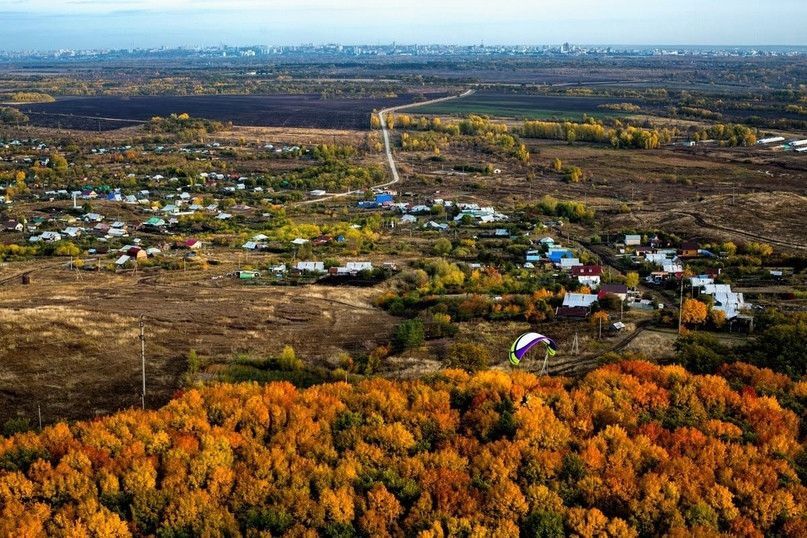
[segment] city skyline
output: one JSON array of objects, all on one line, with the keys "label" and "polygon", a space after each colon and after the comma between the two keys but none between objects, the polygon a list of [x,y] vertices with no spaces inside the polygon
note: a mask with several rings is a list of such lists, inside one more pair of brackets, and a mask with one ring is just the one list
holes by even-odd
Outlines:
[{"label": "city skyline", "polygon": [[439,44],[542,45],[570,42],[606,45],[646,46],[650,45],[755,46],[775,45],[806,46],[807,5],[794,0],[779,1],[775,10],[753,1],[741,0],[731,3],[685,0],[648,5],[634,0],[626,0],[608,5],[591,0],[567,2],[539,2],[527,7],[513,0],[503,0],[493,5],[487,2],[448,0],[435,5],[424,0],[413,0],[402,7],[399,3],[352,0],[334,4],[319,0],[301,0],[291,5],[276,1],[237,0],[230,2],[199,0],[97,2],[92,0],[0,0],[0,17],[6,30],[0,36],[0,50],[32,50],[179,47],[208,46],[226,43],[236,46],[260,44],[281,45],[308,43],[380,44],[384,43]]}]

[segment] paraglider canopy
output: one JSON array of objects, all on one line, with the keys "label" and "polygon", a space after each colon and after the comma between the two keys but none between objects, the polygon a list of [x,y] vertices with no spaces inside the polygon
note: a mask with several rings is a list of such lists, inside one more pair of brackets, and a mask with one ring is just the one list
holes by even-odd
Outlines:
[{"label": "paraglider canopy", "polygon": [[533,332],[523,334],[517,338],[511,347],[509,355],[510,362],[513,366],[517,366],[528,352],[534,347],[539,346],[545,350],[545,358],[556,355],[557,347],[556,342],[549,337]]}]

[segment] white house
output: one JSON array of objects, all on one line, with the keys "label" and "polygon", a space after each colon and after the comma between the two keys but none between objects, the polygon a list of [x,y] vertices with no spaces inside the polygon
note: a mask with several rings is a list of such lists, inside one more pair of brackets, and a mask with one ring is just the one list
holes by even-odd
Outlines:
[{"label": "white house", "polygon": [[714,279],[710,277],[702,275],[691,277],[690,281],[693,289],[706,287],[705,286],[714,284]]},{"label": "white house", "polygon": [[338,275],[347,275],[345,274],[353,275],[357,274],[362,271],[368,271],[373,269],[372,263],[368,261],[363,261],[361,262],[348,262],[342,267],[338,267],[336,271]]},{"label": "white house", "polygon": [[630,235],[625,235],[624,242],[625,246],[641,246],[641,235],[632,234]]},{"label": "white house", "polygon": [[560,258],[560,268],[566,270],[570,270],[574,267],[581,266],[583,265],[578,258]]},{"label": "white house", "polygon": [[702,286],[701,293],[712,296],[714,300],[713,308],[724,313],[727,319],[731,320],[741,314],[743,310],[747,309],[750,305],[745,303],[743,294],[732,292],[730,284],[719,284],[709,283]]},{"label": "white house", "polygon": [[439,230],[444,231],[448,229],[448,224],[442,223],[438,223],[434,221],[430,221],[423,227],[426,228],[436,229]]},{"label": "white house", "polygon": [[63,238],[58,232],[46,231],[40,235],[40,239],[44,242],[54,242],[59,241]]},{"label": "white house", "polygon": [[300,261],[293,267],[297,270],[301,272],[317,273],[321,273],[325,272],[324,266],[324,262],[304,261]]}]

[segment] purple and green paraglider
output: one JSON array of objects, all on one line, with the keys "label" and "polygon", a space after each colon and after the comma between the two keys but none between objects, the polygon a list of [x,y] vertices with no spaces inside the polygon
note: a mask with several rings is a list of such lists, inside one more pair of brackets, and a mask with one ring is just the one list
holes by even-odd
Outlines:
[{"label": "purple and green paraglider", "polygon": [[518,366],[522,360],[530,350],[537,346],[541,349],[545,350],[543,372],[546,368],[546,363],[548,358],[555,355],[558,348],[556,342],[549,337],[533,332],[523,334],[516,339],[512,345],[510,350],[509,357],[510,363],[514,366]]}]

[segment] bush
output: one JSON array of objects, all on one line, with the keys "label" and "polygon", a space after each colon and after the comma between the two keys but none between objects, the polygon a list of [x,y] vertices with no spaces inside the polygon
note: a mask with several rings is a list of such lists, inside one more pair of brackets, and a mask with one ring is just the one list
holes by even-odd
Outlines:
[{"label": "bush", "polygon": [[426,327],[429,338],[441,338],[453,336],[457,333],[458,327],[452,323],[451,316],[443,313],[435,313],[427,320]]},{"label": "bush", "polygon": [[446,356],[446,363],[448,367],[455,368],[459,368],[471,371],[481,370],[487,367],[491,361],[491,355],[487,348],[479,344],[469,343],[456,343],[448,349]]},{"label": "bush", "polygon": [[451,241],[446,238],[439,238],[434,244],[432,248],[434,254],[438,256],[444,256],[448,255],[451,251],[453,247]]},{"label": "bush", "polygon": [[694,373],[705,374],[713,373],[726,360],[728,349],[720,343],[716,337],[707,333],[698,333],[692,332],[677,338],[675,345],[676,353],[676,361],[683,365],[686,369]]},{"label": "bush", "polygon": [[9,419],[3,424],[2,433],[5,436],[10,436],[19,433],[30,431],[32,427],[28,418],[18,417],[20,418],[13,418]]},{"label": "bush", "polygon": [[297,371],[301,369],[303,365],[301,360],[296,355],[296,353],[293,347],[286,345],[277,360],[278,367],[282,370],[289,371]]}]

